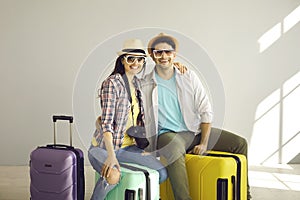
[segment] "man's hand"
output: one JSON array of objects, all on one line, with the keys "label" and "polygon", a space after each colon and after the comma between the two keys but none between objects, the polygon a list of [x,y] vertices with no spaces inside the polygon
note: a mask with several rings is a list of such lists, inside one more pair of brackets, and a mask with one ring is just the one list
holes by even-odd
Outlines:
[{"label": "man's hand", "polygon": [[197,155],[201,155],[205,153],[207,150],[207,145],[200,144],[198,145],[197,145],[193,148],[192,153]]}]

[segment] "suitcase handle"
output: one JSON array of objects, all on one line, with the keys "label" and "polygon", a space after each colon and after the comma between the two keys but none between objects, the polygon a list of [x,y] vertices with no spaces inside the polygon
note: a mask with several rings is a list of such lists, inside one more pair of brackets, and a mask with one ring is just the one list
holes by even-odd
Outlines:
[{"label": "suitcase handle", "polygon": [[69,121],[70,127],[69,126],[70,130],[70,145],[68,146],[72,147],[72,126],[71,126],[73,122],[73,116],[59,115],[53,115],[52,120],[53,120],[54,134],[54,144],[52,145],[56,146],[57,145],[56,142],[56,121],[58,120]]},{"label": "suitcase handle", "polygon": [[54,115],[52,118],[54,123],[55,122],[58,120],[62,120],[69,121],[71,123],[73,123],[73,116],[67,116],[63,115],[57,116],[59,115]]},{"label": "suitcase handle", "polygon": [[72,146],[61,144],[50,144],[46,145],[47,147],[52,148],[58,147],[59,148],[74,149],[74,147]]},{"label": "suitcase handle", "polygon": [[[144,173],[146,181],[146,200],[151,200],[151,190],[150,177],[149,177],[150,175],[148,171],[144,169],[129,165],[122,163],[120,163],[120,166],[131,170],[134,171],[142,171]],[[141,195],[141,198],[138,199],[143,199],[143,195],[142,191],[139,191],[139,195]]]}]

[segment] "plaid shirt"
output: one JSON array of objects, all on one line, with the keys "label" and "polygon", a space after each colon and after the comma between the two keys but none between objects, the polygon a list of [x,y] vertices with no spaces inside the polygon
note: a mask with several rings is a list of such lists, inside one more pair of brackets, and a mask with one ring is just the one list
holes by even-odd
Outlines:
[{"label": "plaid shirt", "polygon": [[[100,148],[105,148],[103,137],[103,132],[111,132],[113,136],[113,144],[115,151],[121,147],[124,136],[124,132],[126,131],[126,126],[128,115],[130,112],[130,103],[126,89],[124,80],[120,74],[116,74],[109,77],[103,82],[100,91],[99,89],[99,94],[101,106],[101,110],[102,110],[100,130],[96,130],[93,137],[92,145],[102,147]],[[140,90],[140,81],[134,76],[133,83],[136,90]],[[142,102],[140,102],[141,110],[144,122],[144,113],[143,106]]]}]

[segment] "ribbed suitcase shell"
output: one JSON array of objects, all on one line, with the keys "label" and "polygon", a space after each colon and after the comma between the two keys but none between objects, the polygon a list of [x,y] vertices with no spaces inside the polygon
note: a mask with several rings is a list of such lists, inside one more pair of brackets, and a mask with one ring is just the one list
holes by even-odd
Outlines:
[{"label": "ribbed suitcase shell", "polygon": [[[245,156],[236,154],[224,153],[226,152],[209,151],[207,155],[203,156],[187,154],[186,157],[186,165],[189,182],[189,186],[190,194],[193,200],[246,200],[247,196],[247,165]],[[169,179],[160,185],[160,190],[161,196],[161,200],[174,200],[172,189],[170,184]]]},{"label": "ribbed suitcase shell", "polygon": [[[30,200],[84,200],[85,190],[84,161],[84,156],[81,150],[72,146],[72,130],[73,116],[57,115],[52,116],[54,128],[54,143],[44,146],[38,147],[30,153]],[[57,120],[69,121],[70,129],[70,145],[56,144],[56,125]]]},{"label": "ribbed suitcase shell", "polygon": [[31,181],[30,186],[31,200],[84,200],[84,185],[83,152],[79,149],[75,149],[71,147],[67,148],[59,147],[38,147],[31,153],[30,158],[30,177]]},{"label": "ribbed suitcase shell", "polygon": [[[133,191],[135,191],[134,197],[131,199],[140,200],[159,200],[159,173],[155,170],[142,166],[135,164],[130,163],[126,163],[126,165],[128,165],[147,170],[149,173],[150,181],[151,199],[147,199],[146,178],[143,172],[141,171],[135,171],[125,168],[121,166],[121,179],[119,183],[113,190],[109,192],[105,199],[106,200],[122,200],[127,199],[129,198],[125,198],[125,194],[126,190]],[[95,181],[97,181],[99,177],[99,173],[95,172]]]}]

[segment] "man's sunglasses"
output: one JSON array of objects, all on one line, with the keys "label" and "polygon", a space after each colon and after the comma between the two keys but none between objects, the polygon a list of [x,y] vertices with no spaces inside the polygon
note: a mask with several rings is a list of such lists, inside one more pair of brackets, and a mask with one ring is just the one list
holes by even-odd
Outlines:
[{"label": "man's sunglasses", "polygon": [[164,52],[165,54],[165,55],[169,57],[173,54],[174,50],[172,49],[164,49],[162,50],[153,50],[153,54],[155,58],[161,58],[163,54]]}]

